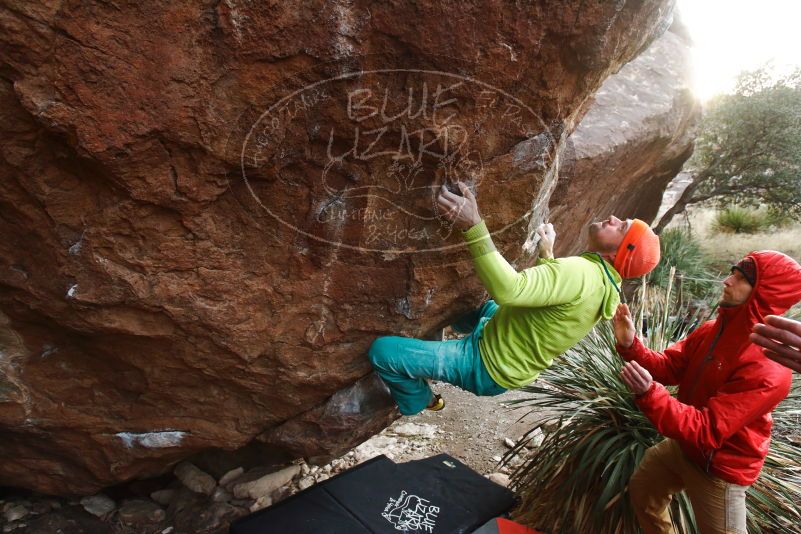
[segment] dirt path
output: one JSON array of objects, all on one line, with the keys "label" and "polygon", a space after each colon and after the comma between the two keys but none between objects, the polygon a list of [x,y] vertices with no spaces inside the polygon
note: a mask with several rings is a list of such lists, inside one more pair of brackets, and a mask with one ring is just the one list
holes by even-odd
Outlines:
[{"label": "dirt path", "polygon": [[531,395],[517,390],[508,392],[496,397],[479,397],[446,383],[434,383],[432,388],[446,399],[446,406],[442,411],[436,412],[425,411],[418,415],[402,418],[357,449],[357,453],[366,456],[377,453],[386,454],[397,462],[421,458],[440,453],[446,453],[460,460],[478,472],[486,474],[498,471],[498,460],[509,448],[503,443],[506,437],[515,442],[532,426],[528,408],[514,408],[504,405],[509,401],[524,398]]}]

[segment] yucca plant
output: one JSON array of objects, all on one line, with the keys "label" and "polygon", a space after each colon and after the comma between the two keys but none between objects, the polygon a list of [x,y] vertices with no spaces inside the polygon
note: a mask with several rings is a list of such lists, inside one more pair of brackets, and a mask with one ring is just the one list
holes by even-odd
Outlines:
[{"label": "yucca plant", "polygon": [[[511,474],[512,487],[521,499],[514,516],[519,521],[552,533],[570,532],[593,533],[636,533],[639,529],[627,492],[627,482],[648,448],[664,439],[635,405],[631,394],[618,376],[623,362],[614,348],[614,338],[610,322],[602,322],[581,342],[541,375],[540,379],[523,390],[532,396],[509,404],[529,408],[534,425],[505,458],[506,462],[518,454],[525,458]],[[801,449],[780,432],[776,432],[766,464],[758,481],[749,491],[747,500],[749,532],[795,533],[801,517]],[[635,303],[632,311],[640,326],[644,315],[653,318],[646,344],[661,351],[670,341],[682,317],[682,309],[672,310],[669,282],[666,299],[651,299],[648,311]],[[681,493],[673,499],[670,512],[677,532],[689,534],[698,532],[688,497]],[[778,427],[801,412],[801,391],[797,390],[773,413]],[[541,445],[535,448],[531,443],[540,432],[544,435]]]},{"label": "yucca plant", "polygon": [[666,289],[669,282],[674,280],[669,275],[671,268],[675,268],[678,274],[677,281],[680,285],[679,293],[686,298],[704,298],[716,285],[715,278],[707,259],[698,241],[687,228],[674,227],[664,230],[660,235],[661,260],[654,270],[649,274],[648,279],[651,285],[659,288]]},{"label": "yucca plant", "polygon": [[719,211],[716,215],[712,225],[712,229],[718,232],[727,233],[745,233],[750,234],[755,233],[767,227],[768,223],[767,218],[765,214],[754,209],[737,206],[730,206]]}]

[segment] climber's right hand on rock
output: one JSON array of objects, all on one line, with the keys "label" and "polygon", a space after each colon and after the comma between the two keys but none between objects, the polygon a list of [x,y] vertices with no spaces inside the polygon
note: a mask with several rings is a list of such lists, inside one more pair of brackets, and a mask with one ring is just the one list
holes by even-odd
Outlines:
[{"label": "climber's right hand on rock", "polygon": [[478,210],[477,201],[471,190],[463,182],[458,182],[458,186],[463,196],[460,196],[448,190],[444,183],[441,187],[437,199],[438,206],[445,218],[452,222],[462,230],[466,230],[477,224],[482,220]]},{"label": "climber's right hand on rock", "polygon": [[540,258],[552,259],[554,257],[553,253],[553,249],[555,242],[556,233],[551,223],[547,223],[540,225],[536,231],[539,237],[539,241],[538,245]]},{"label": "climber's right hand on rock", "polygon": [[629,348],[633,343],[636,332],[634,323],[629,309],[627,304],[619,304],[613,319],[613,325],[614,335],[618,344],[624,348]]}]

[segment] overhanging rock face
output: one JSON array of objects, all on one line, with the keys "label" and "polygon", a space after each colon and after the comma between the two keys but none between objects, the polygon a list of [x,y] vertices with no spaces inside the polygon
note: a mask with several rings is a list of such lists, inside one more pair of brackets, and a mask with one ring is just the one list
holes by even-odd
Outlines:
[{"label": "overhanging rock face", "polygon": [[559,233],[569,238],[557,238],[557,254],[564,255],[579,253],[586,242],[587,223],[614,214],[621,218],[640,218],[650,223],[657,214],[664,190],[692,153],[697,124],[700,118],[700,105],[691,91],[690,46],[681,25],[675,25],[639,56],[606,81],[595,95],[593,103],[568,141],[556,189],[550,199],[551,219]]},{"label": "overhanging rock face", "polygon": [[563,3],[361,2],[36,2],[6,0],[0,8],[0,309],[0,429],[0,483],[52,493],[89,493],[120,481],[162,473],[180,459],[209,448],[238,449],[258,436],[300,454],[326,454],[359,442],[394,416],[386,397],[372,397],[366,350],[373,338],[382,334],[425,335],[479,301],[481,290],[459,235],[439,218],[433,200],[439,185],[461,179],[473,184],[500,251],[525,264],[521,244],[546,213],[560,158],[582,104],[606,79],[663,32],[671,20],[672,1]]}]

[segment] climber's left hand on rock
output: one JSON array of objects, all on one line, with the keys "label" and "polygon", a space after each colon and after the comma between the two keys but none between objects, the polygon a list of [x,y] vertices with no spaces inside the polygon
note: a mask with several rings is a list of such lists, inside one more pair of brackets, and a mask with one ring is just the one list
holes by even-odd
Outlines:
[{"label": "climber's left hand on rock", "polygon": [[444,216],[462,230],[466,230],[482,221],[478,210],[477,201],[471,190],[463,182],[458,182],[458,186],[463,196],[460,196],[448,190],[444,183],[441,187],[437,199],[438,206]]}]

